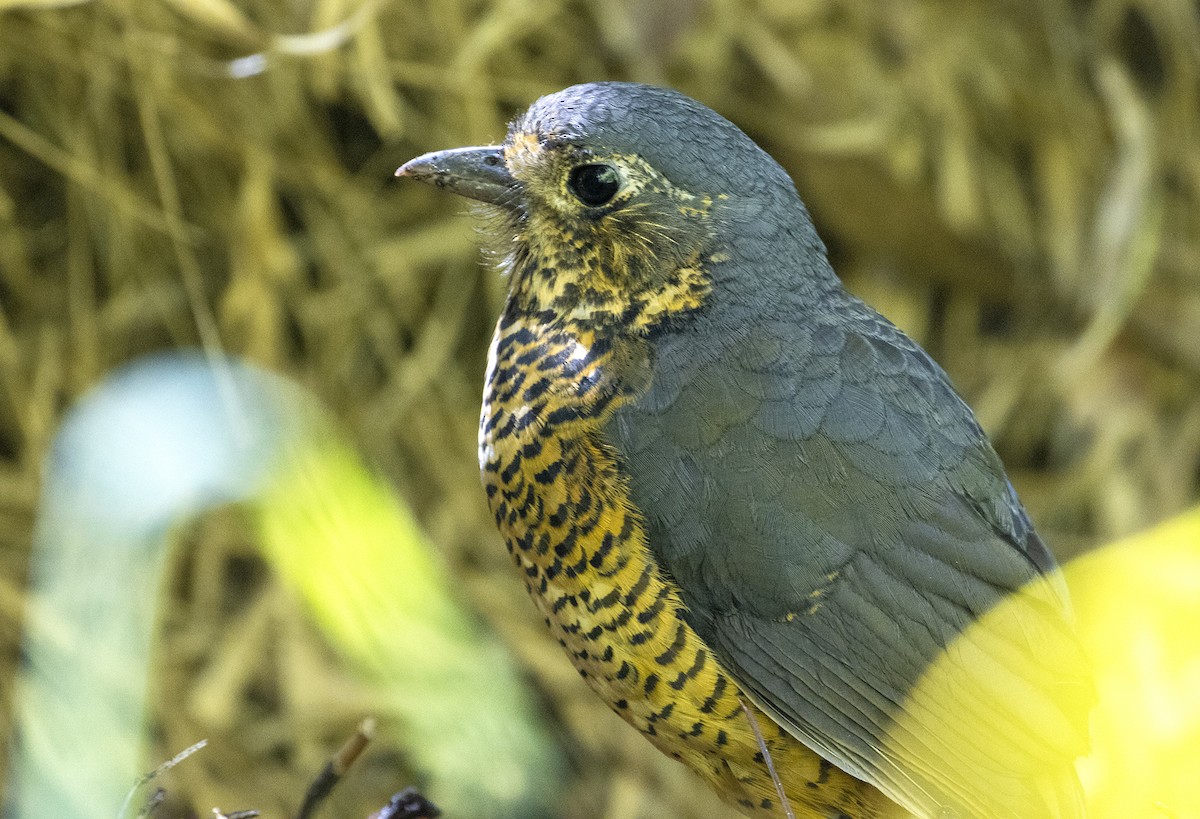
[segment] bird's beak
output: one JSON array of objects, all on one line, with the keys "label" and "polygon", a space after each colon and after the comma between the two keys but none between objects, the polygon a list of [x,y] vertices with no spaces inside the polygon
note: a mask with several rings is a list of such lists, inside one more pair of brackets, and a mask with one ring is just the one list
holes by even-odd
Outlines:
[{"label": "bird's beak", "polygon": [[406,177],[452,191],[463,196],[487,203],[511,208],[516,206],[521,185],[507,170],[503,157],[503,149],[499,147],[469,147],[428,153],[406,162],[394,173],[398,177]]}]

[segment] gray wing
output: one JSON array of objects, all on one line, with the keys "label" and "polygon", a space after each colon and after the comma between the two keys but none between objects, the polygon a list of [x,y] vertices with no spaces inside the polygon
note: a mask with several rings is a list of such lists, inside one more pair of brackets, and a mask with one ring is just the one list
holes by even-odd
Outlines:
[{"label": "gray wing", "polygon": [[[1049,554],[1034,532],[988,441],[937,365],[909,339],[859,301],[846,299],[850,319],[759,315],[737,324],[702,317],[655,340],[654,385],[646,396],[617,412],[608,431],[630,474],[632,498],[646,517],[651,549],[680,586],[694,626],[749,695],[804,743],[921,816],[1082,816],[1073,759],[1085,751],[1090,685],[1069,620],[1069,605]],[[938,675],[909,693],[938,657]],[[1003,598],[1012,601],[957,640]]]}]

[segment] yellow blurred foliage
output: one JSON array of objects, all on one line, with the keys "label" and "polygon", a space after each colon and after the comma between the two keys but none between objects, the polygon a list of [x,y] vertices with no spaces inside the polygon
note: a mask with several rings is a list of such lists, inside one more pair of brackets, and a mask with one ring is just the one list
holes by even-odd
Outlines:
[{"label": "yellow blurred foliage", "polygon": [[1092,719],[1092,752],[1082,765],[1092,819],[1183,819],[1200,816],[1200,512],[1198,508],[1154,528],[1095,551],[1071,563],[1065,571],[1077,612],[1081,635],[1094,663],[1100,703]]},{"label": "yellow blurred foliage", "polygon": [[[1058,578],[1041,579],[1002,601],[961,635],[925,674],[906,702],[890,740],[891,752],[903,759],[914,777],[936,790],[948,781],[982,782],[997,806],[1006,805],[1006,782],[989,776],[989,766],[1002,759],[1001,770],[1052,771],[1077,755],[1083,743],[1064,716],[1090,708],[1090,752],[1077,760],[1090,819],[1187,819],[1200,816],[1200,512],[1199,508],[1150,530],[1088,553],[1062,569],[1075,611],[1077,630],[1086,658],[1061,634],[1042,627],[1034,609],[1052,602]],[[996,650],[1041,652],[1052,675],[1040,680],[1006,678],[978,647]],[[1058,707],[1013,712],[1013,703],[1052,702]],[[963,724],[962,713],[970,713],[971,731],[959,733],[948,727]],[[1023,694],[1030,685],[1043,687],[1044,696]],[[945,719],[947,712],[958,713],[959,719]],[[1045,817],[1060,815],[1052,806]],[[1088,676],[1095,682],[1095,701]]]}]

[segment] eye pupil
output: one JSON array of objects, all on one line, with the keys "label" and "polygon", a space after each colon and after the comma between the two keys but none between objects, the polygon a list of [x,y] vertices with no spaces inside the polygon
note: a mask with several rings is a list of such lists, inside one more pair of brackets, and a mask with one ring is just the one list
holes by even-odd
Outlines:
[{"label": "eye pupil", "polygon": [[620,189],[621,183],[620,175],[614,167],[607,164],[595,163],[582,165],[571,169],[568,181],[569,190],[584,204],[593,207],[603,205],[612,199]]}]

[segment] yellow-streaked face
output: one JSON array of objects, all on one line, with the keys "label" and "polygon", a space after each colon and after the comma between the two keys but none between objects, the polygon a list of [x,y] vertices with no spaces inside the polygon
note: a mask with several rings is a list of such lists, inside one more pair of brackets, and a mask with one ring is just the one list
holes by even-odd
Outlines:
[{"label": "yellow-streaked face", "polygon": [[520,209],[496,235],[512,278],[512,293],[517,305],[528,312],[552,314],[559,320],[642,329],[674,312],[699,307],[708,291],[706,268],[718,251],[711,222],[714,202],[724,198],[678,187],[638,155],[575,145],[520,130],[511,134],[503,149],[504,164],[520,186]]}]

